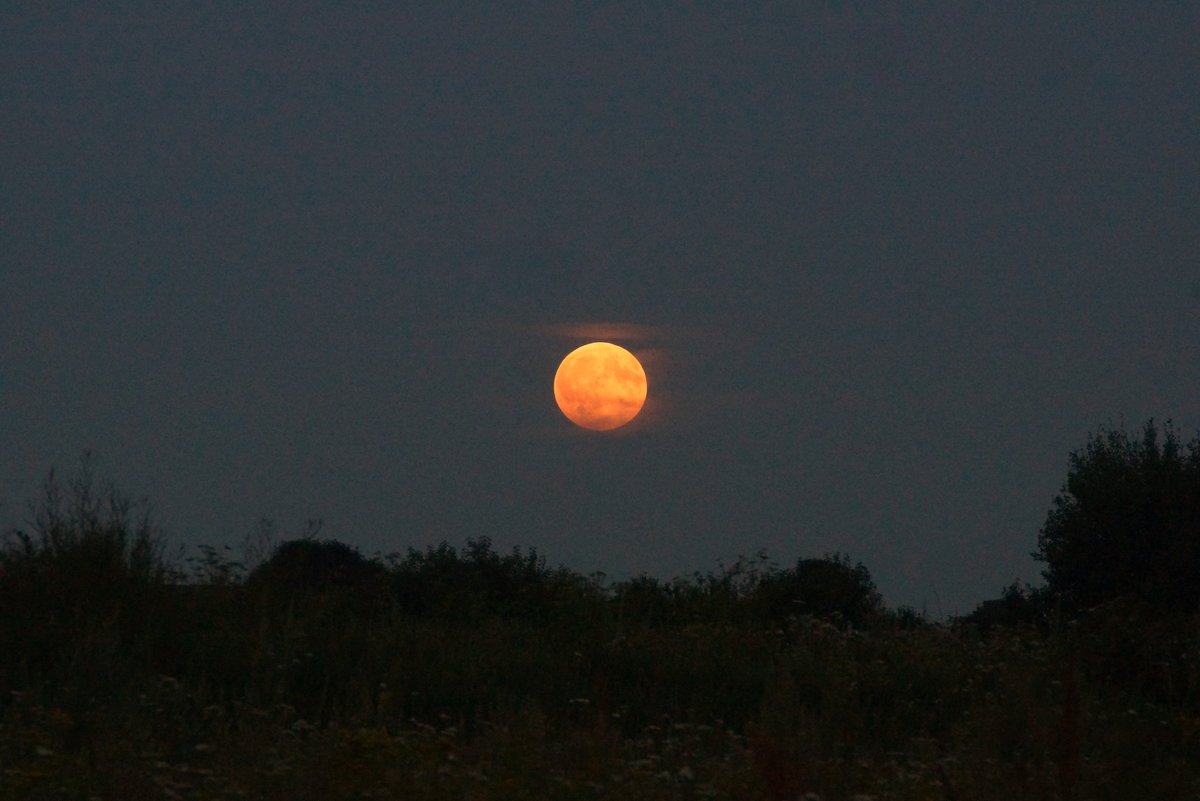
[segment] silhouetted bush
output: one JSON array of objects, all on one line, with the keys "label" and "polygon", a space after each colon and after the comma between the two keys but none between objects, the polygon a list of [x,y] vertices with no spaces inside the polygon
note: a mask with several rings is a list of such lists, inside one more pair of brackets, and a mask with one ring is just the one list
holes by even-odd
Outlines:
[{"label": "silhouetted bush", "polygon": [[461,553],[445,542],[419,550],[410,547],[406,557],[391,557],[392,586],[401,608],[407,614],[465,620],[494,616],[510,617],[519,616],[543,620],[579,604],[597,600],[599,594],[586,579],[568,570],[548,568],[544,557],[532,548],[525,552],[515,548],[510,554],[500,555],[493,550],[490,537],[470,538]]},{"label": "silhouetted bush", "polygon": [[764,549],[751,556],[740,555],[731,565],[720,564],[718,571],[698,572],[664,581],[644,574],[612,585],[610,593],[617,618],[625,625],[639,624],[655,627],[708,623],[754,624],[755,613],[747,608],[746,599],[762,582],[780,575],[777,565],[769,557]]},{"label": "silhouetted bush", "polygon": [[339,541],[305,538],[281,542],[268,561],[251,571],[245,582],[245,590],[250,596],[282,610],[295,602],[308,603],[316,599],[360,612],[381,612],[391,604],[387,569],[380,563],[366,558],[355,549]]},{"label": "silhouetted bush", "polygon": [[794,568],[765,576],[748,593],[746,605],[756,619],[782,625],[790,620],[805,616],[844,623],[860,628],[879,622],[884,611],[882,600],[866,567],[861,563],[854,563],[844,554],[834,554],[823,558],[800,559]]},{"label": "silhouetted bush", "polygon": [[1000,598],[983,601],[969,614],[956,619],[956,623],[974,625],[980,633],[987,634],[997,627],[1008,628],[1031,625],[1036,626],[1044,633],[1051,623],[1049,606],[1050,601],[1044,588],[1036,588],[1015,582],[1004,589]]},{"label": "silhouetted bush", "polygon": [[635,623],[652,626],[659,626],[676,623],[676,613],[671,585],[651,576],[641,575],[614,584],[611,590],[612,603],[616,610],[619,622],[623,624]]},{"label": "silhouetted bush", "polygon": [[160,537],[146,510],[110,486],[97,486],[91,456],[85,453],[77,476],[65,483],[52,470],[44,482],[40,499],[31,509],[30,532],[16,530],[8,532],[0,552],[0,661],[25,674],[50,680],[67,670],[79,671],[91,659],[86,655],[120,658],[155,636],[165,585],[179,574],[164,561]]},{"label": "silhouetted bush", "polygon": [[334,540],[297,539],[281,543],[267,562],[250,573],[246,582],[249,588],[274,585],[289,592],[318,592],[337,586],[359,586],[372,583],[387,572],[383,566],[364,557],[355,548]]},{"label": "silhouetted bush", "polygon": [[903,605],[891,611],[886,616],[893,627],[900,630],[910,630],[922,628],[931,625],[925,614],[908,605]]}]

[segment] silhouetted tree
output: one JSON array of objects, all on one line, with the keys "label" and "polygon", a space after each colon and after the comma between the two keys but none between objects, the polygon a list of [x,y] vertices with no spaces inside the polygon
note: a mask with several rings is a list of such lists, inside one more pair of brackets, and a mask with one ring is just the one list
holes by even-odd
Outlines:
[{"label": "silhouetted tree", "polygon": [[821,558],[800,559],[794,568],[764,576],[749,594],[748,602],[756,617],[782,622],[790,617],[809,615],[820,618],[842,621],[856,627],[862,627],[879,618],[883,611],[882,597],[877,590],[867,568],[861,563],[853,563],[848,556],[839,553]]},{"label": "silhouetted tree", "polygon": [[1047,591],[1068,610],[1083,610],[1118,597],[1138,598],[1161,610],[1195,613],[1200,603],[1200,439],[1193,439],[1184,450],[1170,421],[1160,434],[1152,419],[1145,426],[1139,439],[1131,438],[1124,430],[1103,428],[1088,440],[1086,447],[1071,454],[1069,474],[1041,530],[1035,558],[1046,562]]}]

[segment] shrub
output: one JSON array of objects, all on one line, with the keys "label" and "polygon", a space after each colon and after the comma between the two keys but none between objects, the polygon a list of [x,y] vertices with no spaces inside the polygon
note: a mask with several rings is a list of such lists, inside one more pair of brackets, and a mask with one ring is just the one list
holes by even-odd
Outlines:
[{"label": "shrub", "polygon": [[493,551],[490,537],[469,538],[461,554],[446,542],[420,550],[410,548],[405,558],[391,557],[392,586],[402,610],[413,615],[469,620],[492,616],[522,616],[544,620],[578,603],[594,600],[597,592],[587,580],[565,569],[552,570],[547,567],[545,558],[532,548],[525,552],[517,548],[503,556]]},{"label": "shrub", "polygon": [[823,558],[800,559],[793,569],[763,577],[749,593],[746,602],[754,617],[781,625],[790,619],[806,616],[843,622],[859,629],[879,621],[883,613],[883,603],[867,568],[861,563],[852,563],[848,556],[837,553]]},{"label": "shrub", "polygon": [[364,557],[354,548],[338,541],[303,538],[280,543],[269,560],[252,571],[245,581],[245,591],[269,608],[285,610],[297,603],[333,605],[328,611],[335,615],[356,611],[370,614],[381,612],[391,605],[387,570],[382,564]]},{"label": "shrub", "polygon": [[94,476],[92,456],[84,454],[78,475],[65,483],[52,470],[43,484],[41,499],[31,509],[30,531],[14,530],[7,533],[0,554],[0,608],[7,612],[0,617],[0,663],[27,675],[49,679],[72,667],[70,663],[99,648],[127,652],[136,644],[152,640],[166,584],[180,575],[163,557],[161,538],[144,504],[136,504],[109,485],[98,486]]},{"label": "shrub", "polygon": [[981,633],[986,634],[998,627],[1005,628],[1026,625],[1035,625],[1044,632],[1050,624],[1049,609],[1050,602],[1044,589],[1021,585],[1016,581],[1004,589],[1001,598],[983,601],[969,614],[956,619],[956,622],[974,625]]}]

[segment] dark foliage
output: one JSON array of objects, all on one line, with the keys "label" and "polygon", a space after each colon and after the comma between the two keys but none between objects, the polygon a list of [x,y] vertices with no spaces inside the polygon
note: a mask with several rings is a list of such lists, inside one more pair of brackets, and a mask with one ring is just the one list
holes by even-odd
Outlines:
[{"label": "dark foliage", "polygon": [[1071,453],[1068,478],[1047,517],[1034,556],[1048,565],[1044,571],[1048,592],[1069,611],[1083,610],[1120,597],[1135,598],[1166,613],[1190,614],[1200,608],[1200,439],[1194,439],[1184,448],[1169,421],[1161,433],[1151,419],[1137,439],[1118,429],[1101,429],[1083,449]]},{"label": "dark foliage", "polygon": [[1005,588],[1000,598],[983,601],[969,614],[956,619],[956,623],[974,625],[981,633],[986,634],[998,627],[1005,628],[1024,626],[1035,626],[1045,632],[1050,624],[1050,602],[1044,588],[1036,588],[1015,582]]},{"label": "dark foliage", "polygon": [[1195,664],[1200,618],[1166,614],[1158,607],[1134,596],[1122,596],[1104,602],[1088,610],[1073,626],[1081,663],[1085,675],[1099,686],[1113,688],[1163,704],[1175,704],[1187,699],[1196,700],[1200,691],[1200,684],[1197,680]]},{"label": "dark foliage", "polygon": [[[1042,613],[1043,593],[1014,584],[978,618],[1000,636],[979,636],[975,628],[932,624],[912,609],[885,612],[866,568],[839,554],[779,570],[763,553],[709,573],[662,581],[645,575],[605,587],[601,578],[548,567],[535,551],[497,554],[483,537],[458,550],[445,544],[376,562],[337,541],[308,538],[284,543],[247,579],[223,549],[203,549],[190,583],[160,558],[152,526],[115,492],[96,493],[87,474],[64,488],[52,477],[27,532],[10,532],[0,559],[0,754],[5,782],[18,782],[4,798],[149,797],[180,777],[201,776],[207,787],[224,776],[229,795],[301,798],[381,795],[384,783],[393,797],[525,798],[528,781],[577,771],[621,785],[615,795],[667,798],[789,798],[804,787],[840,799],[857,786],[876,797],[982,797],[1059,797],[1191,797],[1195,790],[1195,729],[1200,693],[1195,617],[1189,630],[1138,597],[1110,600],[1075,620]],[[565,782],[534,794],[577,797]],[[193,785],[173,784],[189,797],[210,797]],[[108,780],[121,771],[129,780],[120,793]],[[591,781],[573,785],[587,796],[599,792]],[[430,775],[448,784],[429,795]]]},{"label": "dark foliage", "polygon": [[153,631],[166,584],[177,577],[163,561],[161,541],[145,509],[109,486],[97,486],[91,457],[85,453],[78,475],[65,483],[52,471],[44,482],[41,500],[31,508],[30,531],[16,530],[8,532],[0,552],[0,644],[0,660],[8,669],[50,680],[56,675],[64,643],[74,643],[78,650],[120,649]]},{"label": "dark foliage", "polygon": [[645,575],[640,575],[618,583],[612,589],[612,596],[620,622],[636,621],[640,624],[653,627],[678,624],[676,618],[679,612],[679,605],[672,600],[677,593],[670,584],[653,577]]},{"label": "dark foliage", "polygon": [[412,615],[461,620],[473,620],[491,616],[525,616],[544,619],[573,604],[600,597],[589,582],[571,571],[547,568],[545,558],[532,548],[525,552],[515,548],[510,554],[502,555],[493,550],[490,537],[470,538],[461,553],[446,542],[420,550],[410,548],[404,557],[390,557],[392,588],[402,611]]},{"label": "dark foliage", "polygon": [[280,543],[268,561],[251,572],[246,581],[247,588],[272,587],[289,593],[307,593],[324,591],[334,587],[362,587],[374,584],[387,574],[383,566],[364,557],[356,549],[335,540],[296,539]]},{"label": "dark foliage", "polygon": [[859,629],[880,620],[884,610],[883,603],[867,568],[861,563],[854,564],[844,553],[820,558],[800,559],[794,568],[762,577],[748,595],[746,604],[756,618],[780,624],[797,617],[806,616],[845,623]]},{"label": "dark foliage", "polygon": [[382,564],[364,557],[355,549],[339,541],[304,538],[279,543],[270,559],[249,573],[242,591],[267,614],[294,614],[296,605],[320,605],[331,615],[359,614],[373,616],[383,614],[393,605],[387,570]]}]

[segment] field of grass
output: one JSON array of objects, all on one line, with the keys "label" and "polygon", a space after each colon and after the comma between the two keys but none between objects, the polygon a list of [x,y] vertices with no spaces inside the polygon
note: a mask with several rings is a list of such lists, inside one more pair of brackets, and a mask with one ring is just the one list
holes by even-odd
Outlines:
[{"label": "field of grass", "polygon": [[1200,624],[1194,616],[1172,619],[1124,601],[1082,615],[1046,617],[988,629],[965,623],[934,623],[876,605],[857,619],[802,603],[779,607],[779,570],[752,563],[671,583],[642,578],[612,585],[546,564],[535,554],[496,555],[485,540],[369,563],[354,556],[333,572],[242,571],[210,549],[186,582],[180,568],[159,558],[147,530],[110,507],[105,513],[44,520],[38,538],[11,533],[0,558],[0,799],[406,799],[411,801],[629,799],[845,800],[1200,799]]}]

